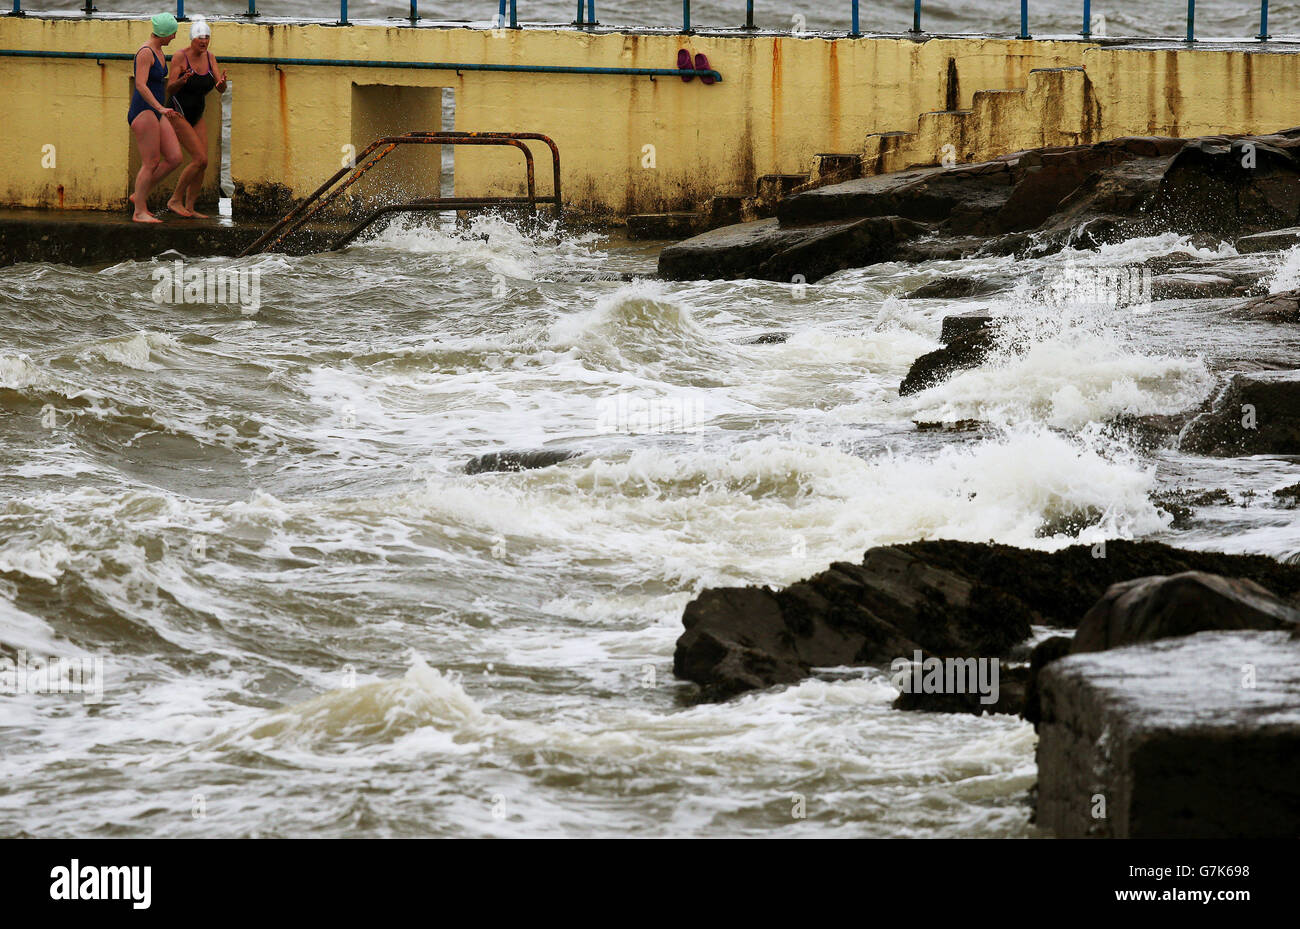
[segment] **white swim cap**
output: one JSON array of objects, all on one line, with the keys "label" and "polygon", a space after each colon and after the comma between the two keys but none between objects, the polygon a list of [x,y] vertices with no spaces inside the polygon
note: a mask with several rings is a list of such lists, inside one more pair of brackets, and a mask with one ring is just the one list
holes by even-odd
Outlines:
[{"label": "white swim cap", "polygon": [[203,16],[195,16],[190,28],[190,36],[191,40],[208,37],[211,37],[211,30]]}]

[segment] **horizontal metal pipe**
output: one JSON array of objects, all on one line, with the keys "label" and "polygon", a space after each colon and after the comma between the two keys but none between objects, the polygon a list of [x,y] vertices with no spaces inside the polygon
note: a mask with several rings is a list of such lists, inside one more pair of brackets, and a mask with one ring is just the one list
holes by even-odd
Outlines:
[{"label": "horizontal metal pipe", "polygon": [[[718,83],[724,79],[718,71],[689,69],[534,65],[432,62],[420,61],[391,61],[223,56],[222,61],[227,64],[260,64],[285,66],[415,69],[420,70],[542,73],[549,74],[596,74],[642,76],[712,76]],[[0,49],[0,57],[134,61],[134,54],[111,52],[105,53]]]}]

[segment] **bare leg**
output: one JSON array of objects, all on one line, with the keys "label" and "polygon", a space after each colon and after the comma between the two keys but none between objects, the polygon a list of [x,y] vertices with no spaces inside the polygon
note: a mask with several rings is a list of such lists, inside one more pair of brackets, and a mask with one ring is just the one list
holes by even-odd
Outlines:
[{"label": "bare leg", "polygon": [[208,138],[205,118],[200,118],[199,122],[193,128],[202,156],[201,163],[197,156],[191,166],[197,167],[190,181],[185,201],[185,205],[196,217],[207,218],[206,214],[201,213],[194,209],[196,201],[201,192],[208,160]]},{"label": "bare leg", "polygon": [[183,170],[177,182],[176,188],[168,203],[168,207],[179,215],[188,217],[201,216],[193,208],[207,163],[205,126],[202,119],[196,127],[191,127],[187,121],[177,119],[173,127],[179,142],[190,155],[191,160]]},{"label": "bare leg", "polygon": [[152,176],[151,186],[155,186],[179,165],[182,157],[181,150],[172,121],[164,117],[159,123],[159,160],[156,168]]},{"label": "bare leg", "polygon": [[153,185],[153,177],[158,167],[160,156],[160,141],[159,118],[151,111],[146,111],[137,115],[131,125],[141,157],[141,167],[137,175],[133,192],[129,197],[134,206],[133,220],[137,222],[161,222],[148,211],[147,205],[149,193]]}]

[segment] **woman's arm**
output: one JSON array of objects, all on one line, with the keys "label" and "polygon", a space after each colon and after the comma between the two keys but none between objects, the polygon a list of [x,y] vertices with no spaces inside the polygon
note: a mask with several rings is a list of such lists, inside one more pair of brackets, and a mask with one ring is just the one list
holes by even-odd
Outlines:
[{"label": "woman's arm", "polygon": [[224,93],[227,83],[227,77],[224,71],[220,70],[215,56],[209,52],[211,74],[219,77],[214,89],[219,93]]},{"label": "woman's arm", "polygon": [[176,76],[168,80],[166,87],[166,93],[169,99],[174,92],[188,81],[193,72],[189,66],[188,59],[185,55],[184,50],[177,50],[172,59],[172,67],[169,72]]},{"label": "woman's arm", "polygon": [[151,49],[146,45],[137,52],[135,64],[135,86],[142,98],[155,112],[162,113],[165,109],[163,103],[155,98],[147,84],[148,75],[156,59]]}]

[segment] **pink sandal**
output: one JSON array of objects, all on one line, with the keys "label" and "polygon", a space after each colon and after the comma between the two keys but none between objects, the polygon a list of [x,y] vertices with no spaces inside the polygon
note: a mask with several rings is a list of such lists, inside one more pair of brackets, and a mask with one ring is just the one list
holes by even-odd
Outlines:
[{"label": "pink sandal", "polygon": [[[700,71],[706,71],[711,70],[707,57],[704,54],[700,53],[695,56],[694,63],[695,70]],[[706,85],[711,85],[715,82],[715,78],[711,75],[700,75],[702,82]]]}]

